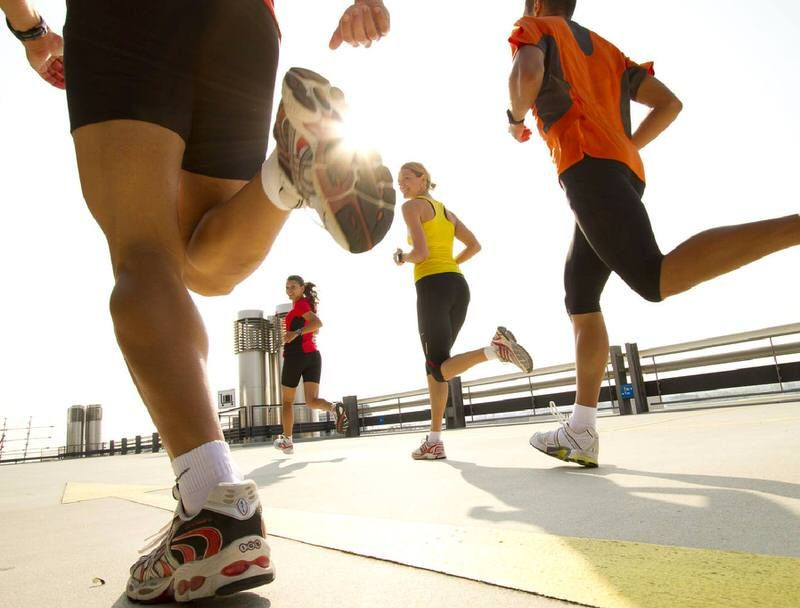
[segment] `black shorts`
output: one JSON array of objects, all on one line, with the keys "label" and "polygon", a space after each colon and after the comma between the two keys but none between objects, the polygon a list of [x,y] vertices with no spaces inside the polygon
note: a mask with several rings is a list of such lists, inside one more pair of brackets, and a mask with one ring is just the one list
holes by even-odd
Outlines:
[{"label": "black shorts", "polygon": [[296,388],[299,384],[301,376],[304,382],[310,382],[319,384],[321,376],[321,356],[318,350],[310,353],[291,354],[284,357],[281,378],[281,383],[283,387]]},{"label": "black shorts", "polygon": [[564,274],[566,308],[570,314],[586,314],[600,311],[600,297],[611,272],[615,272],[634,290],[649,301],[661,301],[660,279],[663,256],[656,242],[647,213],[642,201],[645,185],[625,164],[612,160],[587,157],[561,174],[559,178],[576,220],[572,244],[568,254]]},{"label": "black shorts", "polygon": [[211,177],[245,180],[255,177],[265,157],[279,52],[278,26],[262,0],[67,0],[67,15],[64,28],[66,89],[72,132],[82,126],[117,119],[138,120],[156,124],[176,132],[186,143],[182,169]]},{"label": "black shorts", "polygon": [[431,374],[439,383],[444,381],[440,368],[442,363],[450,358],[450,351],[464,322],[470,299],[469,286],[461,273],[440,273],[421,278],[415,283],[417,294],[417,310],[419,334],[426,360],[426,374]]}]

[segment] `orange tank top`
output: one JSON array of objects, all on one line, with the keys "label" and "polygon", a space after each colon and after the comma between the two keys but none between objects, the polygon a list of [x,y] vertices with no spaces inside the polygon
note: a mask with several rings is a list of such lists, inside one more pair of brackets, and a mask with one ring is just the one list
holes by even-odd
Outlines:
[{"label": "orange tank top", "polygon": [[586,155],[619,161],[628,166],[641,180],[645,181],[644,167],[639,154],[631,139],[630,103],[646,74],[654,74],[651,63],[639,65],[629,59],[611,43],[575,22],[561,17],[524,17],[517,22],[509,40],[514,55],[521,46],[532,44],[543,51],[545,58],[545,73],[541,90],[532,108],[540,134],[547,144],[559,174],[578,162]]}]

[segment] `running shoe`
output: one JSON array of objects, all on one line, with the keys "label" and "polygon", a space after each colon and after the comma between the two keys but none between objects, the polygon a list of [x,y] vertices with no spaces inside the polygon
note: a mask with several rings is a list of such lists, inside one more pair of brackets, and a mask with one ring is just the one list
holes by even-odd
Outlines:
[{"label": "running shoe", "polygon": [[532,358],[529,354],[522,346],[518,344],[515,337],[511,331],[504,327],[499,326],[492,340],[491,345],[500,360],[504,362],[512,363],[518,367],[522,372],[529,373],[533,371],[533,362]]},{"label": "running shoe", "polygon": [[296,67],[288,71],[283,79],[282,96],[274,128],[279,166],[292,185],[282,184],[281,200],[290,199],[289,207],[306,206],[316,209],[324,226],[338,244],[350,252],[359,253],[372,249],[388,232],[394,216],[395,194],[391,173],[382,163],[380,155],[376,151],[358,152],[348,148],[342,140],[342,119],[346,106],[343,93],[322,76],[310,70]]},{"label": "running shoe", "polygon": [[333,404],[333,413],[335,420],[335,428],[336,432],[341,434],[346,433],[349,427],[349,418],[343,404],[340,401]]},{"label": "running shoe", "polygon": [[276,449],[281,450],[285,454],[293,454],[293,443],[292,439],[285,437],[284,435],[280,435],[277,439],[274,440],[273,445]]},{"label": "running shoe", "polygon": [[529,440],[530,445],[543,453],[558,459],[575,463],[588,468],[594,468],[598,466],[599,445],[599,433],[594,429],[587,428],[584,432],[578,433],[573,430],[564,416],[559,412],[552,400],[549,405],[552,413],[556,416],[560,424],[559,428],[551,431],[534,433]]},{"label": "running shoe", "polygon": [[191,519],[185,515],[177,486],[172,492],[179,501],[174,517],[161,533],[145,550],[154,547],[150,553],[141,557],[131,568],[126,593],[131,600],[148,603],[185,602],[207,597],[224,596],[272,582],[275,575],[262,517],[262,511],[256,485],[251,479],[240,483],[221,483],[215,487],[201,511]]},{"label": "running shoe", "polygon": [[428,442],[428,436],[426,435],[425,439],[419,447],[412,452],[412,458],[416,460],[424,460],[445,459],[446,457],[443,441],[433,442]]}]

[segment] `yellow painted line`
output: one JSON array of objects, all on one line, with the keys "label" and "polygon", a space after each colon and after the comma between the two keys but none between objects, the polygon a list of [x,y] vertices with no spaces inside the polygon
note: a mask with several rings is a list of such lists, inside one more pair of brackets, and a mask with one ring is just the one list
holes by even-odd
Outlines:
[{"label": "yellow painted line", "polygon": [[[453,526],[271,508],[264,508],[264,514],[270,534],[289,539],[556,598],[604,608],[749,608],[753,607],[796,608],[800,605],[800,559],[795,558],[598,539],[573,538],[524,531],[482,527]],[[111,496],[170,510],[174,509],[174,501],[168,494],[143,486],[110,486],[69,483],[64,496],[71,502]]]}]

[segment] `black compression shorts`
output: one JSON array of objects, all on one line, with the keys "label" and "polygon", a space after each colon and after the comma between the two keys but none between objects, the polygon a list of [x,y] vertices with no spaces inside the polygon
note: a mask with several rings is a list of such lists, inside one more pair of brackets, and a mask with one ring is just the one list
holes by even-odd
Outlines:
[{"label": "black compression shorts", "polygon": [[160,125],[177,133],[186,143],[182,169],[216,178],[248,180],[256,175],[265,157],[279,52],[278,26],[262,0],[68,0],[64,30],[66,90],[72,131],[86,125],[120,119],[138,120]]},{"label": "black compression shorts", "polygon": [[310,353],[291,354],[284,357],[281,378],[281,383],[283,387],[296,388],[299,384],[301,376],[304,382],[319,383],[321,378],[321,356],[318,350]]},{"label": "black compression shorts", "polygon": [[469,286],[461,273],[440,273],[421,278],[416,282],[418,327],[421,341],[426,360],[426,374],[432,375],[439,383],[444,381],[440,368],[442,363],[450,358],[450,351],[464,322],[470,298]]},{"label": "black compression shorts", "polygon": [[625,164],[612,160],[587,157],[561,174],[559,178],[576,219],[572,244],[567,257],[564,274],[566,308],[570,314],[586,314],[600,311],[600,297],[611,272],[615,272],[635,291],[648,301],[661,301],[660,286],[661,264],[664,256],[657,245],[647,213],[642,201],[645,185]]}]

